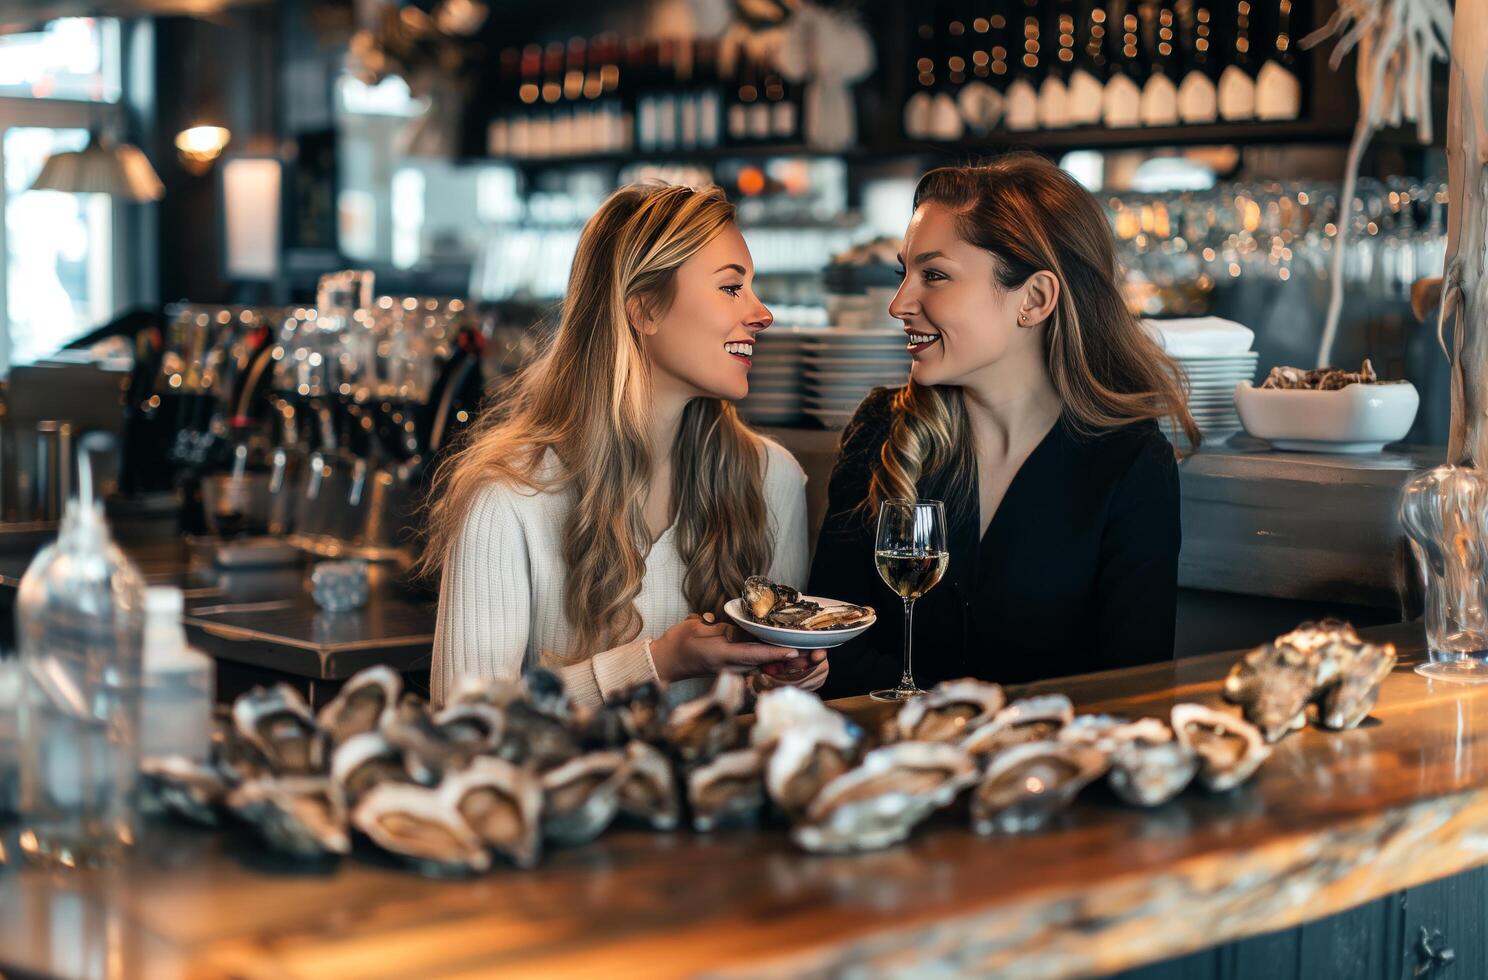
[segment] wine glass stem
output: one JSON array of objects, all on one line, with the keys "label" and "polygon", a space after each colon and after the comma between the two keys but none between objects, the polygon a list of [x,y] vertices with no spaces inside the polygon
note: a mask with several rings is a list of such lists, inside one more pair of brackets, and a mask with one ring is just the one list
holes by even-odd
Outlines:
[{"label": "wine glass stem", "polygon": [[904,620],[905,626],[903,650],[903,670],[899,688],[906,690],[914,690],[915,684],[912,674],[912,628],[914,600],[906,598],[904,602]]}]

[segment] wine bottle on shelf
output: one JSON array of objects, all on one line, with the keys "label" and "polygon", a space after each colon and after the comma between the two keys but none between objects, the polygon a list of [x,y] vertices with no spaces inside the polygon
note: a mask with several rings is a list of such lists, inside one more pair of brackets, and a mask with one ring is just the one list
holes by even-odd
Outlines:
[{"label": "wine bottle on shelf", "polygon": [[1177,83],[1181,77],[1182,69],[1179,46],[1176,42],[1177,19],[1174,0],[1159,0],[1155,9],[1147,8],[1151,13],[1151,22],[1138,34],[1150,54],[1146,60],[1149,66],[1149,73],[1143,85],[1140,112],[1141,121],[1144,126],[1175,126],[1179,120]]},{"label": "wine bottle on shelf", "polygon": [[1039,122],[1039,98],[1038,89],[1043,75],[1041,59],[1041,30],[1037,0],[1022,0],[1014,10],[1017,28],[1015,39],[1017,56],[1012,65],[1013,77],[1006,92],[1005,116],[1007,128],[1012,131],[1026,131],[1036,129]]},{"label": "wine bottle on shelf", "polygon": [[499,53],[497,83],[492,101],[491,118],[487,127],[487,153],[493,157],[513,156],[510,138],[511,124],[517,109],[521,104],[518,98],[520,63],[520,51],[515,48],[506,48]]},{"label": "wine bottle on shelf", "polygon": [[597,86],[586,82],[586,94],[593,91],[599,102],[598,109],[602,123],[604,148],[608,152],[622,152],[631,149],[633,134],[633,124],[626,112],[622,84],[622,49],[618,38],[612,35],[602,35],[597,44]]},{"label": "wine bottle on shelf", "polygon": [[716,41],[707,39],[698,42],[697,69],[698,86],[697,90],[698,140],[699,146],[708,149],[716,148],[721,144],[723,131],[723,108],[719,45]]},{"label": "wine bottle on shelf", "polygon": [[1106,54],[1107,13],[1102,0],[1094,0],[1087,14],[1080,22],[1079,44],[1076,49],[1074,65],[1067,82],[1070,124],[1076,126],[1099,125],[1101,121],[1103,89],[1109,73],[1109,66]]},{"label": "wine bottle on shelf", "polygon": [[[989,2],[981,0],[971,4],[969,29],[966,34],[965,56],[969,64],[967,81],[958,91],[957,100],[963,121],[972,132],[982,136],[990,132],[1001,122],[1003,110],[1003,98],[999,87],[995,86],[992,65],[993,38],[1005,29],[1006,18]],[[1005,59],[1002,64],[1004,78],[1006,73]],[[994,30],[994,20],[1000,25]]]},{"label": "wine bottle on shelf", "polygon": [[1182,33],[1186,67],[1178,92],[1178,112],[1180,120],[1187,124],[1211,124],[1218,119],[1217,89],[1216,85],[1218,57],[1213,45],[1213,30],[1210,0],[1198,0],[1182,19]]},{"label": "wine bottle on shelf", "polygon": [[1251,72],[1251,20],[1253,13],[1251,0],[1222,0],[1223,5],[1220,9],[1225,12],[1230,29],[1227,33],[1227,42],[1231,49],[1230,60],[1221,73],[1218,85],[1218,109],[1220,117],[1227,121],[1241,121],[1253,119],[1255,114],[1255,82]]},{"label": "wine bottle on shelf", "polygon": [[1139,17],[1134,4],[1129,3],[1111,32],[1111,66],[1103,93],[1102,118],[1107,128],[1129,128],[1139,125],[1142,87],[1146,79],[1146,69],[1141,60]]},{"label": "wine bottle on shelf", "polygon": [[1058,0],[1042,27],[1042,36],[1046,39],[1041,57],[1045,67],[1045,76],[1039,88],[1039,125],[1045,129],[1062,129],[1072,125],[1068,84],[1073,68],[1075,41],[1075,0]]},{"label": "wine bottle on shelf", "polygon": [[769,140],[771,131],[771,118],[770,105],[766,97],[766,80],[768,73],[768,67],[762,59],[755,59],[752,71],[754,82],[752,93],[753,97],[749,100],[748,111],[748,137],[751,142],[758,144]]},{"label": "wine bottle on shelf", "polygon": [[775,143],[793,145],[802,142],[800,127],[802,115],[798,87],[787,81],[772,64],[764,77],[764,96],[770,112],[770,140]]},{"label": "wine bottle on shelf", "polygon": [[1291,120],[1299,117],[1301,106],[1301,86],[1296,71],[1292,37],[1293,0],[1270,0],[1273,15],[1266,25],[1271,50],[1256,79],[1256,116],[1264,120]]},{"label": "wine bottle on shelf", "polygon": [[944,13],[943,29],[937,31],[934,77],[930,115],[931,138],[945,143],[963,138],[965,127],[956,98],[959,88],[965,81],[965,60],[960,51],[966,31],[966,23],[952,10]]},{"label": "wine bottle on shelf", "polygon": [[660,56],[659,45],[653,41],[645,41],[642,45],[639,69],[635,77],[636,89],[636,106],[635,110],[636,128],[636,147],[644,153],[653,153],[659,149],[660,129],[660,108],[658,104],[659,93],[657,83],[660,72]]},{"label": "wine bottle on shelf", "polygon": [[678,41],[677,48],[676,73],[679,86],[676,96],[677,146],[684,150],[695,150],[699,144],[699,103],[697,43],[692,40]]},{"label": "wine bottle on shelf", "polygon": [[932,21],[927,20],[917,25],[912,54],[914,58],[915,80],[912,92],[907,99],[903,111],[903,128],[906,138],[922,140],[931,138],[931,119],[936,72],[934,40],[935,28]]},{"label": "wine bottle on shelf", "polygon": [[508,128],[509,145],[513,156],[520,158],[528,158],[536,155],[535,131],[539,125],[537,115],[541,94],[542,48],[534,44],[523,47],[520,57],[518,99],[520,104],[512,118]]}]

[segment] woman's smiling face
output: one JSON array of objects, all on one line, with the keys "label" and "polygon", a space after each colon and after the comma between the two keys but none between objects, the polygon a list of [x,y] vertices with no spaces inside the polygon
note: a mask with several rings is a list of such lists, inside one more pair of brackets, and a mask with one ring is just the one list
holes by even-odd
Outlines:
[{"label": "woman's smiling face", "polygon": [[911,378],[920,385],[963,385],[973,375],[1013,353],[1032,354],[1023,347],[1041,344],[1042,330],[1019,329],[1019,314],[1025,302],[1024,288],[1003,289],[997,281],[997,261],[991,253],[961,239],[954,210],[930,201],[917,208],[909,225],[900,257],[904,270],[902,283],[889,308],[890,314],[903,322],[913,360]]},{"label": "woman's smiling face", "polygon": [[676,269],[672,302],[658,318],[639,317],[644,345],[658,380],[691,395],[736,400],[746,397],[755,337],[770,325],[773,316],[753,291],[753,261],[739,228],[731,223]]}]

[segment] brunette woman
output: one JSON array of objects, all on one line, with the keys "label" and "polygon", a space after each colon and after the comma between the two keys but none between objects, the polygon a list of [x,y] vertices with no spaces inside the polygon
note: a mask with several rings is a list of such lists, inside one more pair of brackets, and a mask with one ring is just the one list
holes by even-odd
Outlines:
[{"label": "brunette woman", "polygon": [[1174,451],[1157,424],[1168,417],[1197,445],[1199,434],[1187,412],[1179,371],[1123,304],[1112,237],[1100,205],[1077,182],[1044,158],[1017,154],[983,166],[936,169],[921,178],[901,256],[905,277],[889,311],[904,323],[913,365],[905,387],[872,391],[845,430],[810,580],[810,593],[872,604],[880,618],[862,638],[831,652],[832,672],[824,693],[837,697],[895,685],[901,675],[902,604],[876,575],[873,559],[875,522],[882,501],[892,498],[933,498],[946,502],[950,561],[945,578],[916,604],[914,674],[921,687],[959,676],[1017,682],[1167,659],[1172,656],[1180,532],[1178,476]]},{"label": "brunette woman", "polygon": [[772,317],[752,290],[753,263],[722,192],[658,185],[625,187],[610,197],[584,227],[573,264],[559,327],[549,350],[508,389],[496,396],[465,447],[444,467],[434,486],[426,569],[442,572],[430,692],[441,703],[464,677],[516,679],[524,668],[539,664],[559,671],[576,701],[593,705],[640,682],[699,680],[672,688],[674,701],[690,695],[716,673],[769,667],[778,677],[756,674],[756,687],[791,682],[812,690],[827,676],[824,656],[739,640],[733,629],[711,621],[752,573],[799,584],[806,566],[804,474],[787,451],[747,429],[729,402],[746,395],[754,341]]}]

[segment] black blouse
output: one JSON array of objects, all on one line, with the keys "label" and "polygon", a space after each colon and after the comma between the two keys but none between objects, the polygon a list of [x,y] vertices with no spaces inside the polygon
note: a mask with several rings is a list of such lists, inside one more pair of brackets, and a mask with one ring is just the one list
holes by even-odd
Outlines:
[{"label": "black blouse", "polygon": [[[945,501],[951,558],[946,577],[914,606],[914,677],[921,688],[962,675],[1013,683],[1170,659],[1173,653],[1180,528],[1178,471],[1172,448],[1152,420],[1092,435],[1080,434],[1063,416],[1019,468],[980,542],[978,493],[949,500],[934,476],[921,482],[919,496]],[[876,516],[856,511],[867,492],[871,468],[889,432],[892,389],[877,389],[866,398],[843,433],[840,456],[830,480],[828,509],[811,569],[809,594],[873,605],[878,621],[861,637],[830,652],[831,669],[822,696],[839,698],[897,684],[902,667],[903,601],[880,580],[873,562]]]}]

